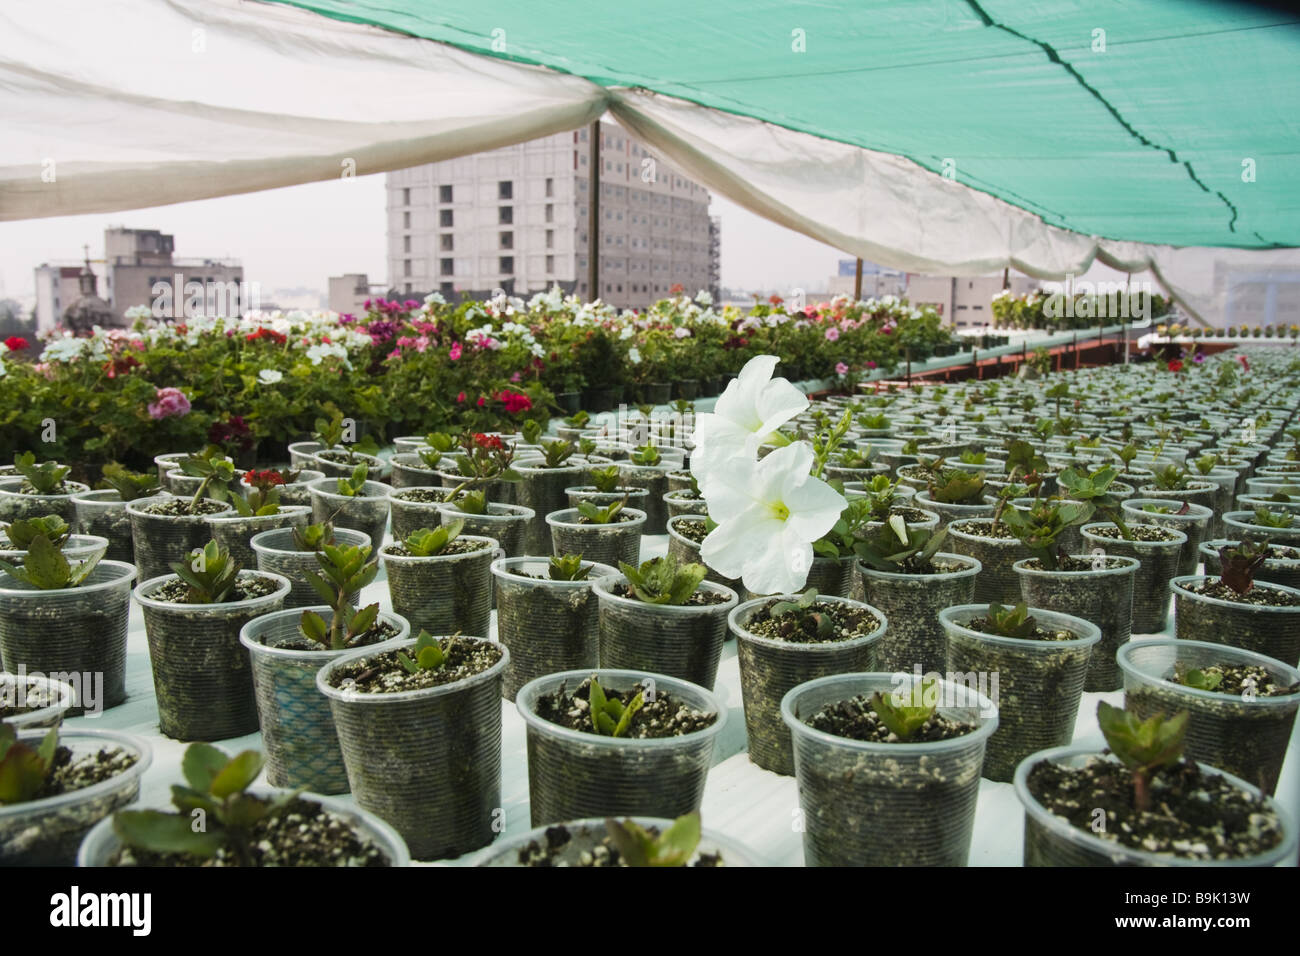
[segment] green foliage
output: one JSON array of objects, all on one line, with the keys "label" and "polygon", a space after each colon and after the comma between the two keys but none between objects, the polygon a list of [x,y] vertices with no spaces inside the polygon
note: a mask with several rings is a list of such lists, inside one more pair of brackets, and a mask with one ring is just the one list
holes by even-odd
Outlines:
[{"label": "green foliage", "polygon": [[544,427],[542,422],[538,420],[528,420],[521,423],[520,430],[526,444],[533,445],[539,444],[538,443]]},{"label": "green foliage", "polygon": [[888,418],[882,411],[878,413],[866,413],[858,417],[858,423],[861,428],[868,430],[881,430],[888,429],[890,425]]},{"label": "green foliage", "polygon": [[694,854],[701,838],[701,819],[698,810],[676,819],[670,827],[655,837],[631,819],[620,821],[608,817],[605,822],[607,834],[619,852],[621,859],[630,867],[685,867]]},{"label": "green foliage", "polygon": [[1218,464],[1219,459],[1217,454],[1209,453],[1196,458],[1193,462],[1198,474],[1203,476],[1209,474]]},{"label": "green foliage", "polygon": [[573,415],[563,419],[565,425],[574,428],[580,429],[585,427],[590,421],[590,414],[584,410],[580,410]]},{"label": "green foliage", "polygon": [[968,449],[961,452],[959,456],[959,462],[966,465],[977,464],[981,465],[986,463],[987,457],[985,452],[975,452]]},{"label": "green foliage", "polygon": [[481,490],[463,492],[450,503],[463,513],[477,515],[484,515],[488,513],[488,504],[485,491]]},{"label": "green foliage", "polygon": [[103,484],[117,492],[121,501],[128,502],[155,495],[161,490],[155,470],[143,472],[135,472],[116,462],[109,462],[102,467]]},{"label": "green foliage", "polygon": [[576,450],[573,442],[566,440],[554,440],[541,443],[545,468],[560,468],[572,457]]},{"label": "green foliage", "polygon": [[594,524],[608,524],[615,523],[627,503],[626,495],[622,500],[613,502],[602,508],[589,501],[579,501],[577,508],[581,516]]},{"label": "green foliage", "polygon": [[1277,529],[1291,529],[1294,525],[1294,517],[1291,513],[1286,511],[1274,512],[1265,507],[1256,507],[1253,512],[1253,524],[1262,527]]},{"label": "green foliage", "polygon": [[355,497],[363,494],[365,485],[368,479],[369,465],[364,461],[356,465],[350,477],[341,477],[337,479],[336,490],[338,494],[347,497]]},{"label": "green foliage", "polygon": [[233,757],[208,743],[192,743],[185,751],[181,766],[185,784],[172,786],[172,802],[178,812],[150,810],[120,810],[113,816],[113,830],[126,846],[154,853],[182,853],[208,859],[224,848],[234,853],[241,865],[252,865],[252,834],[255,826],[270,815],[281,812],[299,795],[293,791],[271,798],[259,798],[246,792],[262,770],[264,759],[256,750],[246,750]]},{"label": "green foliage", "polygon": [[548,572],[550,580],[574,581],[587,579],[593,565],[589,564],[583,567],[583,559],[581,554],[565,554],[550,557]]},{"label": "green foliage", "polygon": [[325,546],[334,544],[334,526],[330,521],[317,524],[313,524],[300,528],[296,527],[292,528],[292,535],[296,549],[300,552],[320,552]]},{"label": "green foliage", "polygon": [[1195,669],[1189,669],[1182,676],[1182,685],[1192,688],[1211,692],[1216,690],[1222,684],[1223,674],[1218,671]]},{"label": "green foliage", "polygon": [[1045,500],[1037,502],[1029,511],[1011,509],[1003,513],[1001,521],[1047,569],[1056,569],[1059,565],[1060,551],[1057,541],[1060,535],[1069,528],[1087,522],[1095,512],[1095,505],[1090,501],[1058,501]]},{"label": "green foliage", "polygon": [[871,706],[883,724],[901,741],[910,741],[936,713],[937,705],[926,701],[937,701],[937,683],[933,680],[918,682],[906,691],[899,687],[889,694],[875,692],[871,699]]},{"label": "green foliage", "polygon": [[1010,609],[997,603],[991,603],[988,608],[987,621],[992,633],[1005,637],[1025,639],[1033,637],[1038,623],[1030,614],[1026,603],[1022,602]]},{"label": "green foliage", "polygon": [[439,641],[423,629],[412,646],[413,658],[401,651],[396,652],[399,662],[408,673],[417,674],[422,671],[442,669],[446,662],[446,655]]},{"label": "green foliage", "polygon": [[220,449],[215,446],[209,445],[199,452],[182,459],[179,464],[181,471],[187,476],[201,478],[200,483],[190,503],[191,513],[197,508],[199,503],[205,496],[218,500],[225,500],[230,496],[229,487],[235,476],[234,465],[224,457]]},{"label": "green foliage", "polygon": [[813,626],[807,630],[815,634],[819,640],[828,640],[834,635],[834,622],[828,615],[812,610],[816,603],[818,596],[816,587],[811,587],[806,590],[793,601],[782,601],[774,603],[768,610],[769,618],[776,619],[790,616],[800,629],[805,622]]},{"label": "green foliage", "polygon": [[638,447],[629,453],[628,457],[630,461],[637,465],[644,466],[654,466],[660,464],[662,460],[662,456],[658,448],[650,442]]},{"label": "green foliage", "polygon": [[624,705],[619,699],[607,697],[595,676],[590,679],[589,703],[592,724],[595,732],[603,736],[618,737],[626,737],[633,717],[644,704],[644,693],[640,691]]},{"label": "green foliage", "polygon": [[316,552],[316,558],[322,573],[307,572],[306,578],[332,612],[329,624],[316,612],[306,610],[300,620],[299,631],[305,637],[336,651],[353,645],[373,627],[378,617],[379,605],[374,604],[358,610],[351,603],[348,596],[358,592],[373,581],[378,572],[378,559],[371,557],[372,550],[369,545],[339,546],[332,544],[332,531]]},{"label": "green foliage", "polygon": [[28,544],[22,565],[15,565],[0,560],[0,568],[15,578],[41,590],[58,590],[78,587],[92,573],[98,562],[97,558],[71,563],[59,547],[43,534],[36,534]]},{"label": "green foliage", "polygon": [[930,496],[937,502],[952,504],[983,504],[985,480],[982,474],[963,471],[959,469],[943,469],[929,485]]},{"label": "green foliage", "polygon": [[37,799],[54,767],[56,753],[58,745],[58,728],[50,728],[36,749],[17,740],[17,729],[8,723],[0,723],[0,806],[9,806]]},{"label": "green foliage", "polygon": [[613,493],[617,489],[621,475],[620,469],[614,464],[607,467],[591,469],[589,475],[592,484],[599,493]]},{"label": "green foliage", "polygon": [[1183,490],[1187,488],[1189,477],[1187,471],[1171,464],[1153,471],[1152,483],[1162,490]]},{"label": "green foliage", "polygon": [[65,493],[64,480],[70,471],[69,467],[61,465],[54,461],[48,461],[37,464],[34,453],[29,452],[15,456],[14,463],[16,470],[38,495],[53,495]]},{"label": "green foliage", "polygon": [[1221,582],[1240,595],[1245,595],[1253,588],[1255,577],[1268,558],[1270,549],[1267,542],[1258,543],[1246,539],[1234,546],[1230,544],[1222,546],[1218,551],[1221,564]]},{"label": "green foliage", "polygon": [[922,528],[909,528],[902,516],[894,515],[872,534],[856,543],[854,551],[861,560],[873,569],[893,573],[930,573],[934,570],[932,560],[946,539],[946,528],[935,532]]},{"label": "green foliage", "polygon": [[704,565],[696,563],[679,564],[671,555],[652,559],[641,564],[639,568],[620,562],[619,567],[627,579],[634,596],[642,602],[659,605],[684,605],[695,592],[708,572]]},{"label": "green foliage", "polygon": [[412,532],[402,542],[404,547],[413,555],[419,557],[437,556],[443,554],[448,546],[458,537],[464,527],[464,520],[456,520],[448,524],[444,524],[434,529],[422,528]]},{"label": "green foliage", "polygon": [[577,442],[577,450],[579,454],[585,457],[594,454],[598,446],[595,441],[586,437],[580,437]]},{"label": "green foliage", "polygon": [[887,517],[895,502],[898,482],[885,475],[873,475],[870,481],[864,483],[865,496],[869,503],[869,508],[873,518],[882,520]]},{"label": "green foliage", "polygon": [[40,517],[14,520],[3,532],[15,550],[28,550],[32,541],[39,536],[43,536],[60,549],[70,537],[71,529],[60,515],[48,515]]},{"label": "green foliage", "polygon": [[210,541],[201,549],[194,549],[187,561],[172,563],[172,569],[188,587],[185,602],[192,604],[210,604],[221,603],[234,598],[234,589],[241,567],[237,560],[215,539]]},{"label": "green foliage", "polygon": [[1133,775],[1136,807],[1140,812],[1150,809],[1149,785],[1151,776],[1162,767],[1173,765],[1181,759],[1185,748],[1185,738],[1189,717],[1188,711],[1181,711],[1172,716],[1158,714],[1141,721],[1135,714],[1101,701],[1097,713],[1099,726],[1110,750]]}]

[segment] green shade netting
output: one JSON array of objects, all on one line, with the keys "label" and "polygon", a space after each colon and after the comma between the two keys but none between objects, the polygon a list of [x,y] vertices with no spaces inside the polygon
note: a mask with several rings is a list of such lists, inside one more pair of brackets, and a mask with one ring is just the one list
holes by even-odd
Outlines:
[{"label": "green shade netting", "polygon": [[638,87],[858,147],[892,153],[1036,214],[1050,225],[1104,238],[1161,244],[1261,248],[1300,246],[1300,18],[1272,9],[1188,0],[1129,2],[887,0],[883,2],[773,0],[658,0],[642,4],[600,4],[577,0],[522,3],[517,0],[274,0],[350,22],[366,23],[496,57],[549,67],[610,87]]}]

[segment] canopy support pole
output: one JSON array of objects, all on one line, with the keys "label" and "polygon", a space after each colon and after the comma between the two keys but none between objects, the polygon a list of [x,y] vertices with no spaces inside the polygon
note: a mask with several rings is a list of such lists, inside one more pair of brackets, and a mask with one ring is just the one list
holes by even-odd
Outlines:
[{"label": "canopy support pole", "polygon": [[862,300],[863,259],[857,257],[855,269],[854,296],[855,303]]},{"label": "canopy support pole", "polygon": [[601,129],[599,117],[591,125],[589,134],[590,140],[589,198],[588,259],[588,301],[596,301],[599,297],[600,198]]}]

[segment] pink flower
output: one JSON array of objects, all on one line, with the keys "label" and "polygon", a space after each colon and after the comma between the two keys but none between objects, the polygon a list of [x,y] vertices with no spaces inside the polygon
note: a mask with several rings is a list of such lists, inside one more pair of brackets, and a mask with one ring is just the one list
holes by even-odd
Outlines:
[{"label": "pink flower", "polygon": [[388,354],[387,358],[399,358],[402,354],[400,348],[395,348]]},{"label": "pink flower", "polygon": [[466,400],[466,394],[464,391],[460,391],[457,396],[456,401],[463,404]]},{"label": "pink flower", "polygon": [[839,338],[840,334],[838,327],[832,326],[826,329],[825,336],[826,340],[833,342]]},{"label": "pink flower", "polygon": [[513,383],[517,383],[521,381],[521,373],[517,371],[510,376],[510,381]]},{"label": "pink flower", "polygon": [[846,376],[850,370],[848,365],[844,362],[840,362],[835,365],[835,370],[838,376]]},{"label": "pink flower", "polygon": [[414,342],[417,352],[422,353],[426,350],[429,344],[429,340],[427,336],[420,336]]},{"label": "pink flower", "polygon": [[183,416],[189,413],[191,409],[191,403],[180,389],[168,387],[157,389],[155,402],[149,403],[147,407],[149,415],[155,420],[176,416]]},{"label": "pink flower", "polygon": [[532,406],[531,400],[526,394],[504,390],[498,394],[498,400],[504,404],[507,412],[511,414],[531,410]]},{"label": "pink flower", "polygon": [[873,360],[869,360],[865,363],[867,368],[873,369],[877,367],[877,363]]},{"label": "pink flower", "polygon": [[483,407],[486,403],[486,399],[484,396],[480,396],[477,401],[477,407]]},{"label": "pink flower", "polygon": [[461,343],[457,341],[453,343],[449,351],[450,360],[455,361],[459,360],[462,357],[463,351]]}]

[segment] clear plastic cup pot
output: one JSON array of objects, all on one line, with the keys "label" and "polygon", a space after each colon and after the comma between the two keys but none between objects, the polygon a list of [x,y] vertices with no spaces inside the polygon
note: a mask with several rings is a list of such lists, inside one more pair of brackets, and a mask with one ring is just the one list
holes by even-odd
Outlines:
[{"label": "clear plastic cup pot", "polygon": [[463,553],[422,557],[393,555],[387,545],[380,553],[394,612],[407,618],[415,635],[424,629],[434,635],[460,633],[468,636],[487,637],[490,625],[492,592],[491,562],[501,556],[495,539],[462,534],[455,541],[480,545],[476,550]]},{"label": "clear plastic cup pot", "polygon": [[86,491],[73,496],[75,519],[71,526],[76,533],[104,537],[108,542],[105,557],[113,560],[131,563],[135,561],[130,518],[126,510],[126,505],[114,489]]},{"label": "clear plastic cup pot", "polygon": [[[1175,577],[1169,584],[1174,596],[1175,636],[1183,640],[1201,640],[1250,650],[1294,667],[1300,661],[1300,603],[1283,606],[1223,600],[1194,592],[1189,586],[1213,580],[1203,576]],[[1261,590],[1283,593],[1291,598],[1300,598],[1300,590],[1256,580],[1251,593]]]},{"label": "clear plastic cup pot", "polygon": [[[320,602],[322,596],[310,585],[307,573],[322,573],[316,551],[299,551],[295,545],[292,528],[259,532],[251,538],[250,545],[256,556],[255,566],[258,570],[283,576],[290,581],[290,592],[285,596],[284,607],[289,609],[310,607]],[[371,546],[369,536],[362,532],[337,527],[334,532],[335,545],[342,547]],[[359,592],[353,592],[348,599],[354,606],[358,602]]]},{"label": "clear plastic cup pot", "polygon": [[337,493],[337,478],[325,478],[310,485],[312,500],[312,523],[332,522],[336,528],[346,528],[366,533],[376,549],[383,540],[389,516],[389,498],[390,486],[377,481],[366,481],[357,497],[348,497]]},{"label": "clear plastic cup pot", "polygon": [[126,506],[131,523],[138,580],[144,581],[172,573],[172,564],[187,560],[193,551],[203,548],[211,538],[211,532],[206,519],[207,515],[233,511],[232,505],[206,498],[200,500],[201,513],[176,515],[156,514],[147,510],[151,505],[186,500],[166,495],[130,501]]},{"label": "clear plastic cup pot", "polygon": [[[534,857],[536,850],[547,850],[556,834],[554,827],[561,826],[564,832],[564,842],[548,855],[548,866],[582,866],[586,858],[603,845],[608,833],[605,818],[593,818],[559,824],[550,824],[532,829],[521,835],[501,840],[475,857],[473,865],[477,867],[516,867],[532,865],[522,860]],[[717,865],[725,867],[752,867],[765,865],[764,861],[749,848],[727,836],[702,828],[699,843],[693,856],[683,865],[694,866],[704,857],[718,857]],[[644,828],[663,832],[673,825],[673,819],[631,816],[632,821]]]},{"label": "clear plastic cup pot", "polygon": [[242,568],[254,568],[257,564],[257,556],[251,546],[251,539],[259,533],[270,530],[305,527],[310,523],[311,508],[307,506],[281,506],[277,514],[261,516],[243,516],[233,512],[209,516],[207,519],[212,538],[229,551]]},{"label": "clear plastic cup pot", "polygon": [[[1189,575],[1194,573],[1199,559],[1199,548],[1207,533],[1215,512],[1206,506],[1187,503],[1187,514],[1176,514],[1177,507],[1172,507],[1167,500],[1142,498],[1126,500],[1121,506],[1126,521],[1140,521],[1180,531],[1187,537],[1179,556],[1177,575]],[[1169,508],[1170,513],[1165,514],[1142,510],[1149,506]]]},{"label": "clear plastic cup pot", "polygon": [[1013,605],[1019,602],[1019,578],[1012,569],[1015,562],[1031,556],[1029,548],[1014,536],[995,537],[980,533],[974,529],[991,529],[993,517],[956,520],[948,524],[948,536],[953,552],[975,558],[980,562],[981,569],[975,578],[974,602],[985,604],[994,602]]},{"label": "clear plastic cup pot", "polygon": [[580,554],[586,559],[617,568],[621,562],[638,567],[641,544],[641,537],[647,522],[646,512],[626,507],[620,514],[628,516],[628,520],[622,521],[617,520],[608,524],[584,524],[580,522],[580,513],[575,509],[565,509],[548,514],[545,520],[551,532],[553,554]]},{"label": "clear plastic cup pot", "polygon": [[1170,538],[1161,541],[1127,540],[1121,537],[1110,537],[1097,533],[1098,528],[1114,528],[1112,522],[1095,522],[1083,526],[1084,550],[1093,554],[1099,552],[1136,558],[1140,563],[1134,577],[1132,633],[1153,634],[1164,631],[1170,605],[1168,582],[1178,574],[1178,567],[1187,538],[1184,533],[1176,529],[1135,522],[1126,526],[1135,534],[1145,527],[1155,527]]},{"label": "clear plastic cup pot", "polygon": [[980,561],[968,556],[939,551],[933,559],[943,569],[926,575],[878,571],[858,560],[854,574],[861,585],[856,598],[880,610],[889,622],[889,626],[876,648],[876,668],[881,671],[898,671],[911,672],[918,667],[924,673],[943,669],[946,651],[945,633],[938,616],[944,608],[971,603],[974,599],[975,582],[981,569]]},{"label": "clear plastic cup pot", "polygon": [[525,535],[524,550],[529,555],[549,555],[553,553],[550,530],[545,519],[549,513],[567,508],[566,488],[582,480],[587,467],[585,463],[569,463],[557,468],[546,468],[537,458],[526,462],[517,463],[514,468],[523,478],[515,484],[515,503],[529,508],[535,511]]},{"label": "clear plastic cup pot", "polygon": [[4,718],[4,722],[19,730],[45,729],[61,725],[64,715],[75,705],[75,694],[73,686],[69,683],[38,675],[20,675],[0,672],[0,705],[15,711]]},{"label": "clear plastic cup pot", "polygon": [[73,496],[90,490],[86,484],[68,480],[63,483],[68,492],[52,495],[22,493],[19,489],[27,482],[23,477],[0,478],[0,522],[4,523],[56,514],[71,526],[75,521],[75,507]]}]

